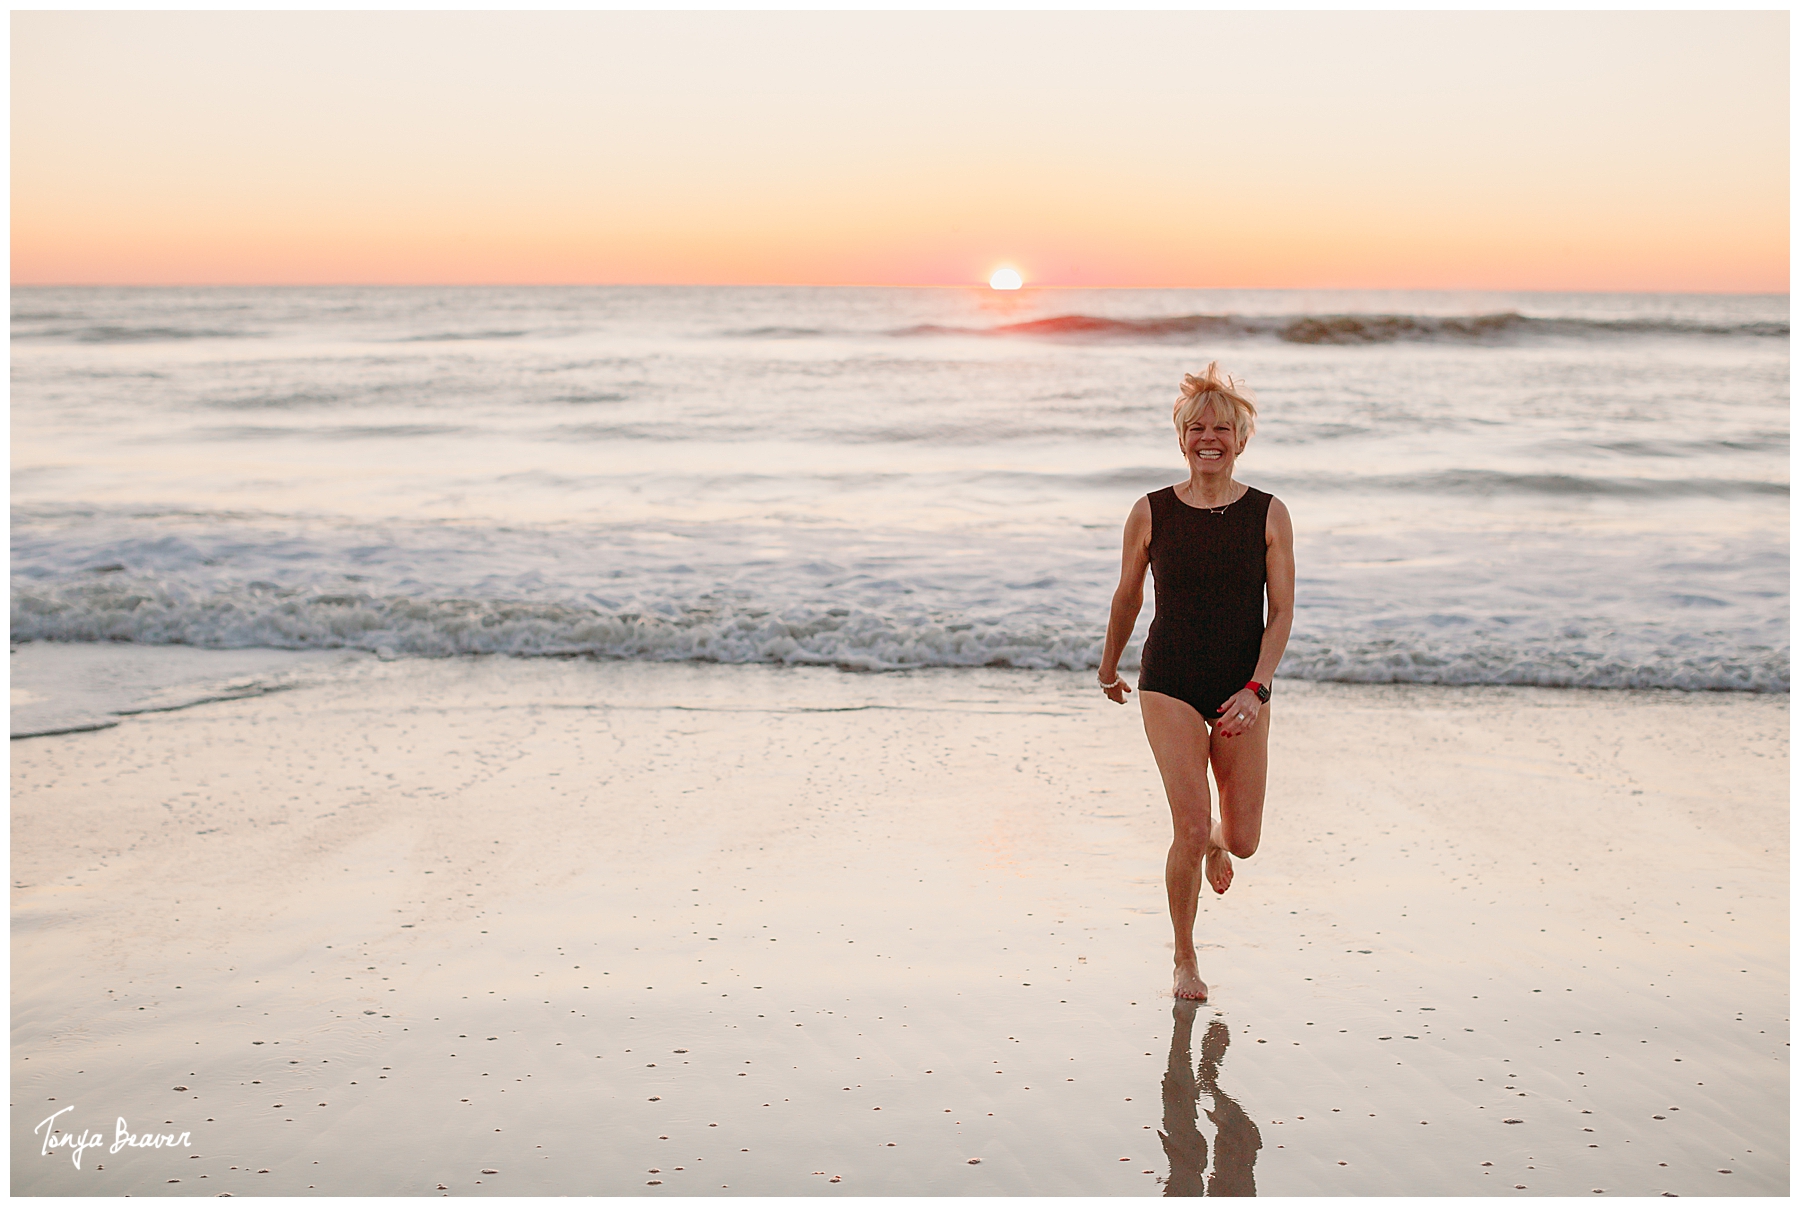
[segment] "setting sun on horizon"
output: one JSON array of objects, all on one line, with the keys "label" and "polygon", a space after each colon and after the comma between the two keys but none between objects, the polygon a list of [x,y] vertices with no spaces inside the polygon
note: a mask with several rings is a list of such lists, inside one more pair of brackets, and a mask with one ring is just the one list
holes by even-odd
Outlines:
[{"label": "setting sun on horizon", "polygon": [[[33,12],[12,17],[12,265],[15,284],[400,283],[997,284],[991,251],[1002,245],[1032,265],[1032,285],[1785,291],[1789,275],[1786,12],[994,13],[890,12]],[[997,84],[986,65],[1000,55],[1034,69]]]}]

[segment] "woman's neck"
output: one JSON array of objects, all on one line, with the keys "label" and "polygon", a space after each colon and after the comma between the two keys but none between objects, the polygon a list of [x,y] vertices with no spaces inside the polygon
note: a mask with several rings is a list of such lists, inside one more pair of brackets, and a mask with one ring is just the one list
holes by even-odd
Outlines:
[{"label": "woman's neck", "polygon": [[1227,475],[1219,482],[1216,475],[1204,475],[1192,471],[1186,483],[1183,501],[1197,507],[1219,507],[1234,502],[1240,487],[1231,476]]}]

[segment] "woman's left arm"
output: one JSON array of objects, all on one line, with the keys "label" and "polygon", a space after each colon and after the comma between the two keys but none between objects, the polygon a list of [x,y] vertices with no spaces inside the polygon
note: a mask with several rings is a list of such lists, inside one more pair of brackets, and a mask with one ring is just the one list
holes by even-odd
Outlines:
[{"label": "woman's left arm", "polygon": [[[1271,499],[1265,526],[1267,617],[1254,677],[1255,682],[1268,687],[1285,652],[1291,631],[1295,584],[1292,522],[1285,505],[1278,499]],[[1262,705],[1255,692],[1239,690],[1222,706],[1219,721],[1212,732],[1228,739],[1247,732],[1256,724]]]},{"label": "woman's left arm", "polygon": [[1288,510],[1279,499],[1271,499],[1266,522],[1266,587],[1268,604],[1267,619],[1254,681],[1266,685],[1270,683],[1283,656],[1291,633],[1295,591],[1295,569],[1292,522]]}]

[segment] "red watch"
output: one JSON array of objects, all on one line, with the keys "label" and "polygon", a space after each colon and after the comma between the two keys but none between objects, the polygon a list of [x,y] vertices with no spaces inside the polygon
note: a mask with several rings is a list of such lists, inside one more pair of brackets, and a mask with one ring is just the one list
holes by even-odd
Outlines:
[{"label": "red watch", "polygon": [[1244,689],[1252,691],[1261,703],[1267,703],[1272,695],[1271,687],[1253,680],[1247,682]]}]

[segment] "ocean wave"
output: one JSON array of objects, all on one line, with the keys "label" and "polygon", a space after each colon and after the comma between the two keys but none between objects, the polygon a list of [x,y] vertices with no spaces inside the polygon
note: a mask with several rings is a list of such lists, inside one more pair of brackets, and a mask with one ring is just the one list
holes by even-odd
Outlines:
[{"label": "ocean wave", "polygon": [[1470,469],[1453,469],[1427,473],[1384,475],[1325,474],[1265,475],[1269,485],[1279,488],[1333,491],[1387,491],[1433,495],[1485,496],[1502,495],[1644,498],[1701,497],[1725,498],[1788,497],[1791,487],[1785,482],[1755,479],[1612,477],[1546,473],[1532,474]]},{"label": "ocean wave", "polygon": [[351,425],[296,427],[253,425],[214,426],[195,429],[185,434],[185,438],[227,441],[299,438],[323,440],[349,440],[406,438],[455,434],[472,430],[461,426],[442,424],[392,424],[388,425]]},{"label": "ocean wave", "polygon": [[393,595],[289,593],[251,587],[201,594],[159,583],[112,581],[14,590],[12,640],[121,641],[219,648],[356,649],[388,655],[445,656],[464,654],[579,655],[658,661],[814,664],[873,671],[939,666],[997,666],[1080,669],[1098,661],[1093,636],[1039,624],[974,623],[898,618],[860,609],[791,607],[778,613],[752,608],[680,607],[663,616],[650,611],[620,611],[561,602],[430,599]]},{"label": "ocean wave", "polygon": [[1385,639],[1332,645],[1296,643],[1279,668],[1283,677],[1354,683],[1407,683],[1466,686],[1528,686],[1603,689],[1659,689],[1788,693],[1790,678],[1788,647],[1769,648],[1730,654],[1708,654],[1670,649],[1649,650],[1629,659],[1576,644],[1562,647],[1540,642],[1521,646],[1477,644],[1462,648]]},{"label": "ocean wave", "polygon": [[1684,440],[1624,439],[1588,441],[1564,439],[1546,441],[1537,447],[1555,457],[1571,453],[1578,455],[1596,452],[1631,458],[1656,458],[1663,459],[1692,458],[1696,452],[1708,454],[1765,453],[1787,454],[1790,444],[1789,434],[1784,431],[1747,432],[1739,439]]},{"label": "ocean wave", "polygon": [[770,339],[798,339],[819,337],[829,333],[822,328],[771,325],[739,330],[729,330],[721,333],[728,338]]},{"label": "ocean wave", "polygon": [[164,326],[132,326],[104,324],[30,332],[14,332],[14,340],[45,340],[68,339],[77,343],[100,344],[144,343],[210,339],[257,338],[263,333],[255,331],[214,328],[195,328]]},{"label": "ocean wave", "polygon": [[218,409],[233,410],[287,410],[336,405],[343,400],[338,394],[324,391],[301,390],[277,394],[255,394],[213,398],[205,400],[205,405]]},{"label": "ocean wave", "polygon": [[930,336],[1033,337],[1054,339],[1173,342],[1196,342],[1203,338],[1273,338],[1295,344],[1384,344],[1404,341],[1475,344],[1507,342],[1520,337],[1675,336],[1730,336],[1786,339],[1790,333],[1788,322],[1768,321],[1716,324],[1654,319],[1609,320],[1529,317],[1513,312],[1466,316],[1370,314],[1259,316],[1197,314],[1129,319],[1074,314],[982,328],[923,323],[891,332],[897,336]]},{"label": "ocean wave", "polygon": [[478,330],[476,331],[456,331],[425,333],[399,337],[394,341],[403,343],[432,342],[477,341],[519,338],[529,334],[523,330]]},{"label": "ocean wave", "polygon": [[596,392],[592,393],[574,393],[555,396],[553,401],[566,404],[579,405],[615,403],[629,401],[629,395],[613,392]]},{"label": "ocean wave", "polygon": [[[1275,493],[1388,493],[1465,497],[1520,496],[1618,498],[1718,498],[1722,499],[1785,498],[1791,493],[1789,483],[1764,479],[1608,477],[1567,474],[1531,474],[1461,468],[1414,474],[1294,473],[1258,473],[1244,478],[1253,486]],[[1015,470],[992,470],[972,476],[990,480],[1097,489],[1153,489],[1167,484],[1173,475],[1167,466],[1139,466],[1077,474],[1040,474]]]},{"label": "ocean wave", "polygon": [[[675,602],[621,609],[574,601],[443,599],[349,591],[322,593],[258,583],[208,590],[116,576],[56,584],[14,583],[11,640],[175,644],[204,648],[355,649],[386,657],[471,655],[584,656],[629,660],[824,665],[862,671],[971,667],[1091,670],[1100,662],[1096,628],[1023,611],[978,621],[946,614],[900,615],[865,608],[804,605],[760,609],[745,601]],[[1643,637],[1595,645],[1579,634],[1506,643],[1423,630],[1412,634],[1324,633],[1297,634],[1280,671],[1282,677],[1349,682],[1788,692],[1788,647],[1708,643],[1709,653]],[[1138,667],[1135,644],[1121,662],[1128,671]]]}]

